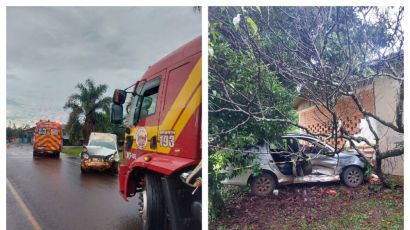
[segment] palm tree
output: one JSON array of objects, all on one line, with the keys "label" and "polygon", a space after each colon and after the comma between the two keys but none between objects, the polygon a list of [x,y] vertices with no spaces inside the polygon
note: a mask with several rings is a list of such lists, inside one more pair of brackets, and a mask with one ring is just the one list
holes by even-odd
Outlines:
[{"label": "palm tree", "polygon": [[87,143],[90,133],[94,131],[94,127],[96,123],[97,114],[99,110],[107,111],[113,98],[109,97],[103,97],[108,87],[108,86],[104,84],[96,86],[93,80],[88,79],[83,83],[79,83],[75,86],[80,92],[71,95],[68,99],[64,106],[64,109],[72,109],[72,112],[70,114],[70,119],[79,121],[80,116],[85,116],[82,133],[83,132],[84,143]]}]

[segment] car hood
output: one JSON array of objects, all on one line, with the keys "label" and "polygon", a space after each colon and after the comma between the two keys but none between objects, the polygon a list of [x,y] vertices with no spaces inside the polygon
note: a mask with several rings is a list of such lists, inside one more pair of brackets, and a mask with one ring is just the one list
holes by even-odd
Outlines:
[{"label": "car hood", "polygon": [[87,146],[87,153],[91,156],[108,156],[116,153],[118,151],[109,148],[98,146]]}]

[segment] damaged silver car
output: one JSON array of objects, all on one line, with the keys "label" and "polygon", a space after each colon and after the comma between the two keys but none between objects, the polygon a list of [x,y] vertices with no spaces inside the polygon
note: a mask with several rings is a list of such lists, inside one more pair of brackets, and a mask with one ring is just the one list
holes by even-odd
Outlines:
[{"label": "damaged silver car", "polygon": [[[257,154],[254,163],[259,164],[262,172],[258,174],[254,174],[252,170],[244,170],[241,174],[229,179],[225,179],[222,183],[229,185],[250,186],[251,190],[254,195],[263,196],[270,194],[277,185],[295,184],[300,183],[342,181],[346,185],[350,187],[356,187],[363,183],[365,164],[365,159],[355,151],[343,151],[336,153],[334,148],[318,139],[309,135],[297,134],[289,134],[282,137],[282,142],[273,147],[268,144],[260,146],[254,146],[242,154]],[[232,175],[232,168],[227,168],[228,175]]]},{"label": "damaged silver car", "polygon": [[114,173],[118,173],[118,167],[119,157],[117,145],[117,137],[115,134],[103,133],[92,132],[90,135],[88,145],[84,147],[81,156],[81,172],[86,173],[91,170],[95,170],[102,171],[109,170]]}]

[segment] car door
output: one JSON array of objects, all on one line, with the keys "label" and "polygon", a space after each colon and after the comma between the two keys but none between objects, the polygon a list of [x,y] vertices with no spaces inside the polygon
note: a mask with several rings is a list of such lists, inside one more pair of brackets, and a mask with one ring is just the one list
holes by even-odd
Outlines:
[{"label": "car door", "polygon": [[334,154],[333,150],[324,145],[318,141],[313,139],[305,138],[297,138],[300,145],[300,151],[303,151],[309,158],[312,165],[312,174],[323,175],[334,175],[336,166],[338,162],[337,155]]}]

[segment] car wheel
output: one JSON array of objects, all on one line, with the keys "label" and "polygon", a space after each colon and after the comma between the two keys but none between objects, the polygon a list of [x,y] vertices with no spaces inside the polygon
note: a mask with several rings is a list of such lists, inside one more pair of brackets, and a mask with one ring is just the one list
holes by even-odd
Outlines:
[{"label": "car wheel", "polygon": [[80,167],[82,175],[83,174],[85,174],[89,171],[85,169],[81,167]]},{"label": "car wheel", "polygon": [[118,163],[117,162],[113,162],[112,166],[111,167],[110,171],[115,174],[118,174]]},{"label": "car wheel", "polygon": [[60,158],[60,152],[59,152],[55,154],[56,159],[57,158]]},{"label": "car wheel", "polygon": [[162,185],[160,177],[153,174],[145,174],[144,179],[144,187],[143,191],[139,193],[138,214],[138,218],[137,222],[141,225],[143,230],[167,229],[166,213],[166,209],[164,197],[162,191]]},{"label": "car wheel", "polygon": [[348,166],[343,172],[341,176],[344,183],[349,187],[356,187],[362,184],[363,180],[363,172],[359,167],[353,166]]},{"label": "car wheel", "polygon": [[262,174],[253,178],[251,184],[251,190],[252,194],[259,196],[265,196],[271,194],[273,190],[275,187],[275,182],[274,177],[267,173],[262,173]]}]

